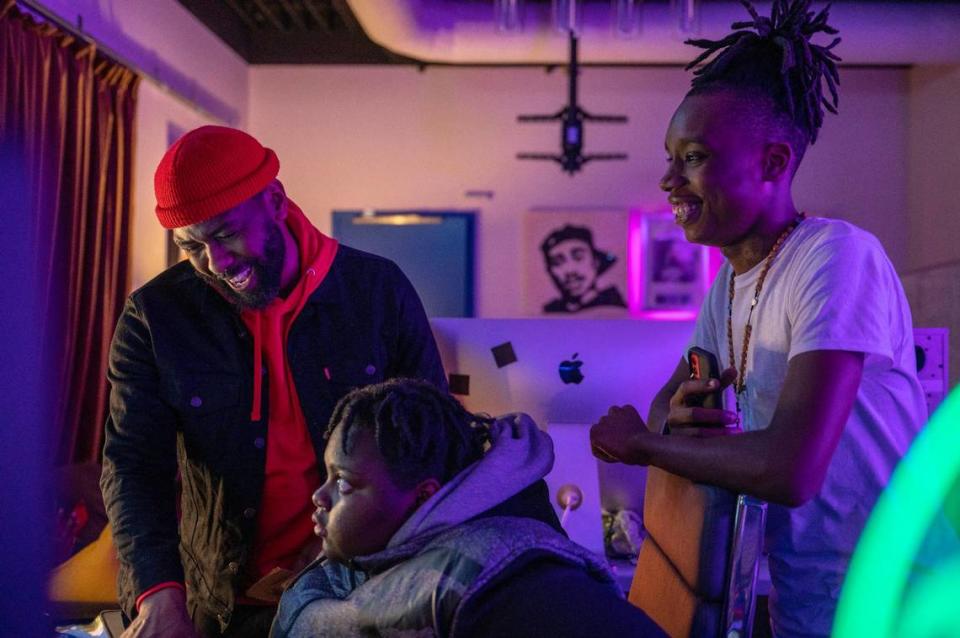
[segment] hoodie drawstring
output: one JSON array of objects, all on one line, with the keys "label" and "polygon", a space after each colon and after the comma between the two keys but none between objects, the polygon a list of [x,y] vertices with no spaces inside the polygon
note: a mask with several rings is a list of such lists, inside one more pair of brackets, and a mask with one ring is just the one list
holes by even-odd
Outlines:
[{"label": "hoodie drawstring", "polygon": [[262,380],[263,374],[262,351],[261,322],[262,320],[260,311],[252,314],[254,314],[253,346],[254,350],[253,367],[253,397],[251,409],[250,419],[255,422],[261,420],[262,408]]}]

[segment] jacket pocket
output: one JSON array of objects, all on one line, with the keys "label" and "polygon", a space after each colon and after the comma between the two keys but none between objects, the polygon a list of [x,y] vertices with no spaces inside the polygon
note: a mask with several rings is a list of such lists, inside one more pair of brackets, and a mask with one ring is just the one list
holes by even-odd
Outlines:
[{"label": "jacket pocket", "polygon": [[339,360],[329,365],[325,370],[337,401],[352,390],[381,382],[385,379],[382,361],[372,356],[364,358],[354,356]]},{"label": "jacket pocket", "polygon": [[239,409],[240,395],[240,379],[236,374],[221,372],[191,372],[179,373],[167,387],[164,398],[176,411],[179,416],[179,427],[182,432],[185,452],[192,461],[217,467],[221,458],[229,446],[230,434],[232,430],[242,425],[243,411]]}]

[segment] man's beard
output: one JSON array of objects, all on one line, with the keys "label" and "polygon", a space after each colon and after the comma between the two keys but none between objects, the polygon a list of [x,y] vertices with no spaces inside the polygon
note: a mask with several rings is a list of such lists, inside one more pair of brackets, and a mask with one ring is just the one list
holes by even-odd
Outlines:
[{"label": "man's beard", "polygon": [[[282,234],[277,226],[270,223],[264,249],[264,253],[261,259],[237,263],[222,278],[202,273],[202,278],[213,287],[232,304],[242,309],[262,309],[279,296],[281,280],[285,257],[285,246]],[[254,286],[249,290],[237,291],[225,281],[248,265],[251,267]]]}]

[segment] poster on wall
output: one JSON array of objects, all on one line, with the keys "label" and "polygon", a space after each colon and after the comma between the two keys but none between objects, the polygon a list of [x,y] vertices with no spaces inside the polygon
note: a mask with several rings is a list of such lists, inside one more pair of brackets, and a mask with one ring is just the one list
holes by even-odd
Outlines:
[{"label": "poster on wall", "polygon": [[579,211],[529,211],[524,218],[524,314],[531,316],[568,317],[628,317],[626,282],[628,212],[607,210]]},{"label": "poster on wall", "polygon": [[688,242],[681,228],[676,225],[673,214],[669,212],[656,213],[645,213],[640,215],[640,237],[642,260],[642,312],[669,311],[687,311],[694,314],[701,305],[709,285],[709,251],[707,247]]}]

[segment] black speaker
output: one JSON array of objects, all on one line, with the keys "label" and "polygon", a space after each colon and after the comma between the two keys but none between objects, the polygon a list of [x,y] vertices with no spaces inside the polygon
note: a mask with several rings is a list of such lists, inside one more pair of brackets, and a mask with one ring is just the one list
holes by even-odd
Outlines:
[{"label": "black speaker", "polygon": [[926,396],[929,413],[932,414],[945,397],[948,389],[948,344],[949,330],[945,328],[915,328],[914,333],[916,360],[918,376]]}]

